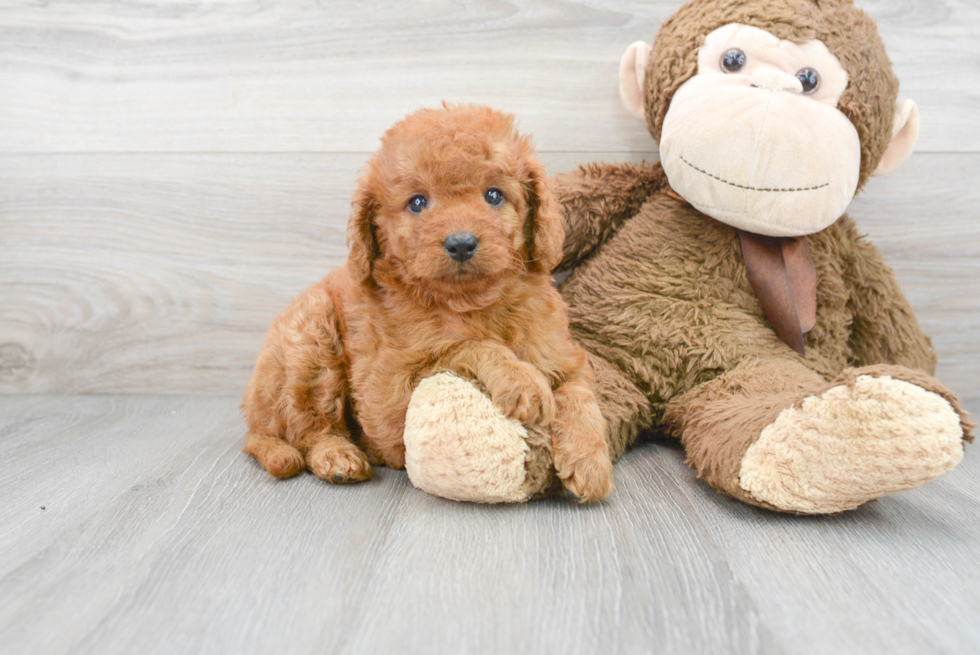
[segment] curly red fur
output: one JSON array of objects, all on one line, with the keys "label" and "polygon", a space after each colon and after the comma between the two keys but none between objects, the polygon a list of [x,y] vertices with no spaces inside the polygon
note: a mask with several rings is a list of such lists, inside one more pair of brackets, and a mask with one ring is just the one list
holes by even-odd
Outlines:
[{"label": "curly red fur", "polygon": [[[551,426],[555,466],[565,485],[584,500],[597,500],[612,491],[612,470],[605,438],[605,424],[594,398],[592,374],[582,350],[570,339],[564,303],[553,286],[550,272],[561,258],[564,235],[560,210],[528,138],[517,133],[512,116],[482,106],[446,106],[414,113],[390,129],[362,175],[349,224],[350,257],[345,265],[305,292],[272,324],[242,403],[249,429],[245,448],[273,475],[287,478],[306,467],[327,481],[344,482],[370,478],[372,463],[404,467],[403,427],[408,404],[419,380],[445,369],[478,380],[501,411],[529,425]],[[479,239],[474,257],[461,263],[452,259],[443,245],[448,235],[468,231]],[[408,210],[409,200],[422,193],[428,206],[417,215]],[[501,191],[505,202],[494,208],[484,197],[490,187]]]}]

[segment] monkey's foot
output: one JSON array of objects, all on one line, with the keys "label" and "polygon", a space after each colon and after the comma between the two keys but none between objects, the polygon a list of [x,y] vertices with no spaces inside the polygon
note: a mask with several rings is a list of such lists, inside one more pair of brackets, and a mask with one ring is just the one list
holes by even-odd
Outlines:
[{"label": "monkey's foot", "polygon": [[422,381],[414,392],[407,412],[404,439],[406,454],[405,466],[411,481],[418,488],[431,494],[454,500],[487,503],[522,502],[545,490],[555,480],[548,443],[550,437],[535,430],[529,431],[520,423],[503,415],[493,404],[488,396],[473,383],[450,373],[439,373]]},{"label": "monkey's foot", "polygon": [[914,384],[886,376],[859,375],[851,382],[838,385],[781,412],[775,421],[766,427],[741,461],[740,487],[754,498],[784,511],[814,514],[835,513],[855,508],[867,501],[922,485],[939,477],[956,466],[964,455],[964,433],[960,417],[947,400]]}]

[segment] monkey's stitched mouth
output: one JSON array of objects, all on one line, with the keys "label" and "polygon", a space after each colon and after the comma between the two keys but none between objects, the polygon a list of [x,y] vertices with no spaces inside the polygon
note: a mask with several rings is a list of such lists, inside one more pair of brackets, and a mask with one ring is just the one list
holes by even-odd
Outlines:
[{"label": "monkey's stitched mouth", "polygon": [[687,165],[693,169],[709,177],[734,187],[748,190],[777,193],[797,192],[817,190],[828,187],[830,183],[825,183],[817,186],[796,188],[761,188],[743,185],[726,180],[703,169],[696,166],[681,156],[680,159]]}]

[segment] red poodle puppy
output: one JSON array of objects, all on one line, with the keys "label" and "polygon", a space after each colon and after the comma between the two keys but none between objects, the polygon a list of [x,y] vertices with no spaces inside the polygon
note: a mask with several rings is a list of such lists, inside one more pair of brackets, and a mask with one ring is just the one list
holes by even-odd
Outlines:
[{"label": "red poodle puppy", "polygon": [[371,478],[371,464],[402,468],[405,461],[403,434],[406,412],[414,389],[422,379],[444,370],[478,381],[501,412],[527,425],[549,426],[555,467],[565,486],[584,501],[597,501],[612,492],[613,480],[602,418],[593,391],[592,373],[583,351],[570,338],[563,301],[552,285],[550,272],[562,257],[563,232],[561,213],[528,138],[516,132],[513,116],[482,106],[447,106],[414,112],[383,135],[381,150],[368,163],[355,195],[349,226],[350,253],[347,263],[299,296],[274,323],[266,337],[242,404],[248,425],[245,449],[274,477],[290,477],[307,468],[323,480],[342,484]]}]

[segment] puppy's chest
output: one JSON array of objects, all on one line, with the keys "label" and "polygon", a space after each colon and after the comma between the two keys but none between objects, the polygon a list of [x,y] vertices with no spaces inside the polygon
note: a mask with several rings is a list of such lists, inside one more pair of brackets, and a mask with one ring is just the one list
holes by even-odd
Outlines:
[{"label": "puppy's chest", "polygon": [[437,340],[463,341],[480,339],[483,335],[483,323],[453,312],[440,312],[431,326],[432,337]]},{"label": "puppy's chest", "polygon": [[526,331],[518,325],[509,325],[503,321],[502,317],[487,313],[465,314],[446,311],[437,313],[429,327],[429,336],[435,347],[440,344],[449,346],[468,341],[481,341],[486,340],[502,343],[512,348],[517,347],[527,339]]}]

